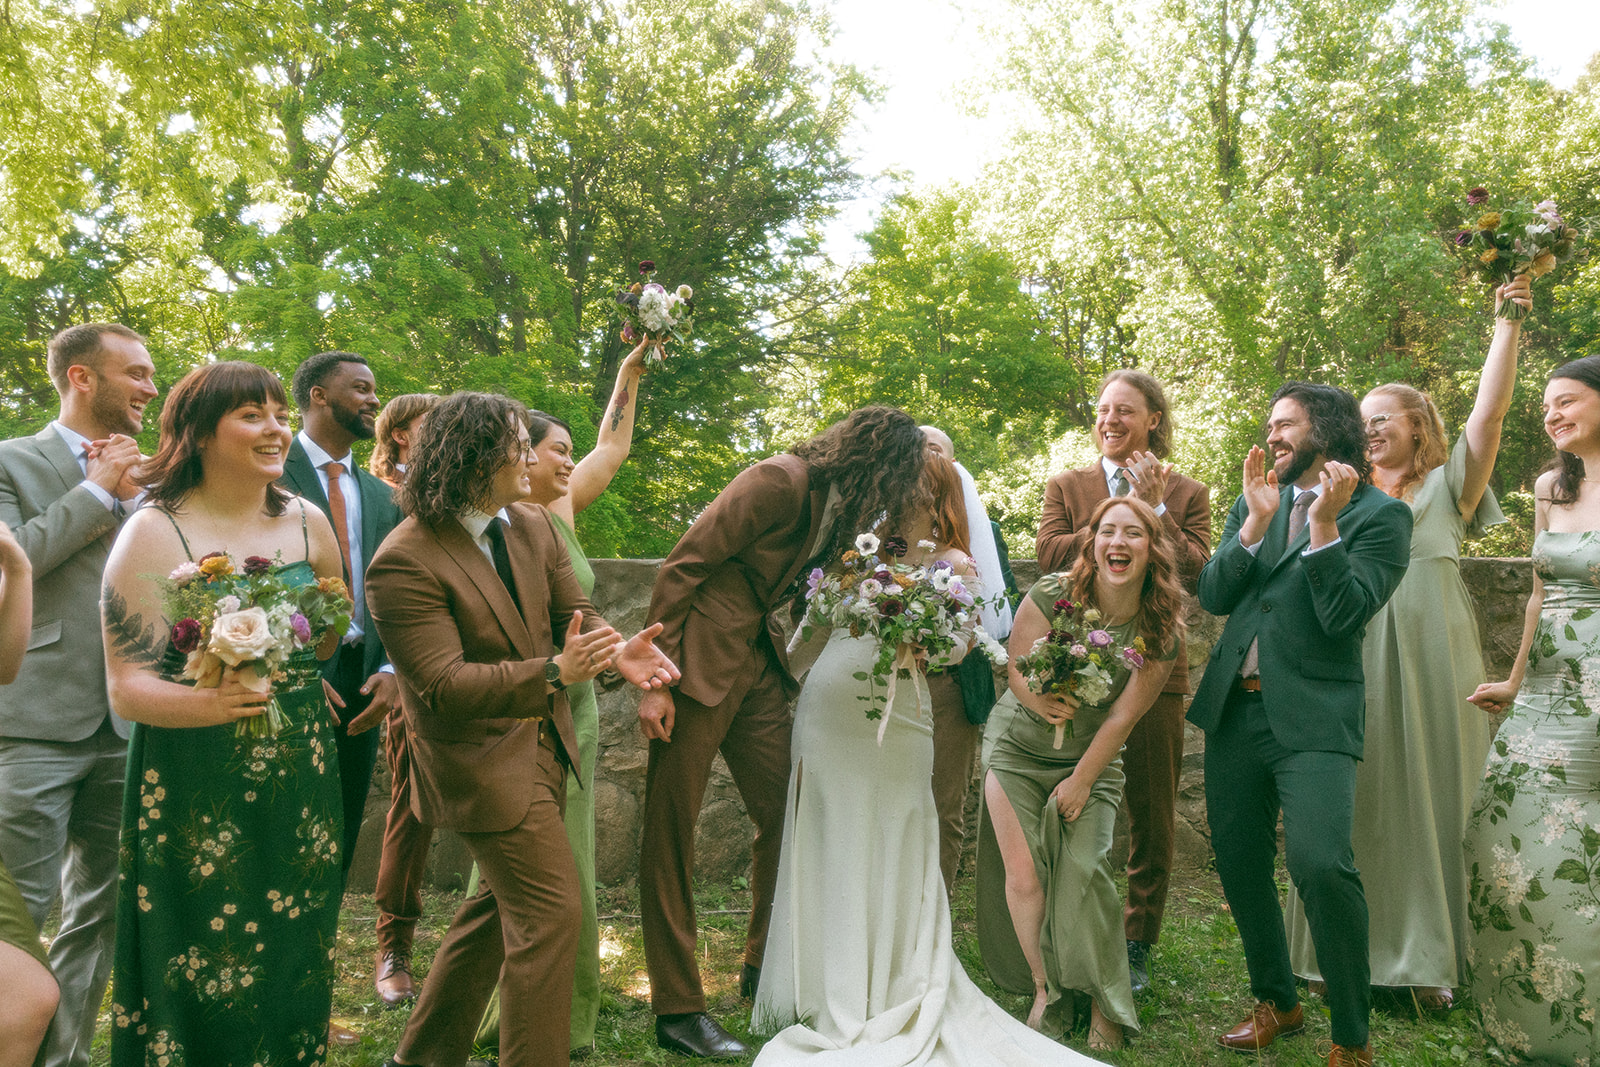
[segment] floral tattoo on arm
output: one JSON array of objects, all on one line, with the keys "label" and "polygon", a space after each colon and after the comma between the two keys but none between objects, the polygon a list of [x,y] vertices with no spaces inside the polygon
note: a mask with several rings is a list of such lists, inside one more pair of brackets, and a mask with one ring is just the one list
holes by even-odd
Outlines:
[{"label": "floral tattoo on arm", "polygon": [[611,416],[611,431],[615,433],[623,419],[630,395],[628,387],[624,385],[617,398]]}]

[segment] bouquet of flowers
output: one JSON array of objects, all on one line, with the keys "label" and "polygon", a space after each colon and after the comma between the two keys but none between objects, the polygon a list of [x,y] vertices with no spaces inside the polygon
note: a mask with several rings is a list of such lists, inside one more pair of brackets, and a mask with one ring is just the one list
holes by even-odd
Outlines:
[{"label": "bouquet of flowers", "polygon": [[664,358],[664,341],[668,336],[682,343],[692,331],[694,310],[693,289],[685,283],[670,291],[662,285],[650,280],[656,270],[654,262],[647,260],[638,265],[642,280],[625,289],[617,290],[615,298],[623,324],[620,338],[627,344],[636,346],[642,339],[653,342],[646,359],[659,364]]},{"label": "bouquet of flowers", "polygon": [[[1026,678],[1029,690],[1038,694],[1069,694],[1083,703],[1099,703],[1110,695],[1113,680],[1112,671],[1119,661],[1133,670],[1144,666],[1146,649],[1143,637],[1136,637],[1131,646],[1116,648],[1111,634],[1098,626],[1102,616],[1095,608],[1061,599],[1054,602],[1050,628],[1017,662],[1017,670]],[[1053,748],[1061,749],[1064,737],[1072,735],[1073,723],[1069,721],[1056,726]]]},{"label": "bouquet of flowers", "polygon": [[[978,642],[997,665],[1007,662],[1004,648],[973,621],[980,600],[968,580],[957,574],[949,562],[941,560],[923,567],[884,561],[878,555],[881,547],[893,560],[902,560],[909,550],[905,540],[894,535],[881,540],[870,532],[857,535],[854,548],[842,553],[843,568],[831,574],[818,567],[809,576],[806,597],[807,606],[798,637],[804,643],[818,626],[845,629],[854,637],[871,636],[878,642],[878,655],[871,672],[858,672],[854,677],[868,683],[866,716],[870,720],[882,720],[877,738],[881,745],[887,725],[883,712],[892,705],[897,679],[910,677],[917,691],[920,709],[932,707],[916,661],[919,650],[934,659],[953,650],[960,635],[970,624]],[[935,545],[923,540],[918,546],[930,551]]]},{"label": "bouquet of flowers", "polygon": [[[166,617],[174,619],[169,636],[175,649],[187,657],[181,676],[202,688],[219,687],[227,677],[261,693],[289,677],[288,660],[297,650],[312,648],[332,634],[343,636],[351,622],[352,601],[342,578],[320,578],[313,584],[289,585],[276,574],[279,561],[251,555],[238,564],[224,552],[211,552],[199,561],[182,563],[164,581]],[[274,696],[263,714],[239,720],[237,736],[275,737],[284,724],[282,709]]]},{"label": "bouquet of flowers", "polygon": [[[1546,200],[1530,208],[1521,202],[1499,210],[1488,207],[1489,193],[1480,186],[1467,192],[1467,207],[1480,213],[1470,227],[1459,230],[1453,241],[1469,269],[1492,287],[1509,282],[1519,273],[1539,278],[1575,256],[1596,227],[1596,219],[1564,220],[1554,201]],[[1498,317],[1520,321],[1528,312],[1512,301],[1504,301],[1495,309]]]}]

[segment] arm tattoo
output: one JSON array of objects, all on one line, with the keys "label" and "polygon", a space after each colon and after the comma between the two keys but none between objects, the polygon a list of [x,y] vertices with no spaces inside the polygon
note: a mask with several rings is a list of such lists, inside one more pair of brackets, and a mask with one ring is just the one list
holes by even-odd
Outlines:
[{"label": "arm tattoo", "polygon": [[103,591],[103,608],[107,639],[116,655],[140,668],[153,668],[160,660],[164,650],[156,626],[145,622],[139,613],[130,614],[126,600],[122,595],[108,586]]},{"label": "arm tattoo", "polygon": [[629,390],[625,385],[617,398],[611,417],[611,431],[615,432],[623,419],[626,407],[629,401]]}]

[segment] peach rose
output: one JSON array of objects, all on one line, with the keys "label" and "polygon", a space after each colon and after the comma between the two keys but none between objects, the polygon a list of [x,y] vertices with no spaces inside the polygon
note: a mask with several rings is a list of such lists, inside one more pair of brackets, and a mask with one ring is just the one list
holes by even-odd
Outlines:
[{"label": "peach rose", "polygon": [[263,658],[274,645],[267,614],[260,606],[219,615],[213,624],[209,649],[230,666],[237,666],[246,661]]},{"label": "peach rose", "polygon": [[270,692],[272,683],[270,673],[261,673],[253,666],[227,671],[228,680],[237,681],[246,688],[255,692],[264,694]]},{"label": "peach rose", "polygon": [[188,654],[182,677],[195,679],[197,688],[215,688],[221,685],[223,670],[222,660],[214,653],[206,650],[198,649]]}]

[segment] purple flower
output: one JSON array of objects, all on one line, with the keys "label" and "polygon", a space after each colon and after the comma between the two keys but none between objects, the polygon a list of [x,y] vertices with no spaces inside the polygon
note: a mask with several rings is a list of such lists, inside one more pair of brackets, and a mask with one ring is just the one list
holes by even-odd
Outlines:
[{"label": "purple flower", "polygon": [[898,616],[904,612],[905,606],[903,602],[896,599],[891,598],[883,601],[879,604],[879,612],[881,616],[888,617]]},{"label": "purple flower", "polygon": [[1087,638],[1089,644],[1098,649],[1102,649],[1108,647],[1112,644],[1112,638],[1108,631],[1101,629],[1090,631]]},{"label": "purple flower", "polygon": [[178,651],[186,655],[195,651],[199,646],[202,630],[200,625],[194,618],[184,618],[173,625],[171,629],[170,638],[173,645]]},{"label": "purple flower", "polygon": [[271,559],[259,556],[247,556],[243,562],[243,574],[248,575],[254,575],[264,573],[270,570],[273,564]]},{"label": "purple flower", "polygon": [[1073,644],[1069,651],[1072,656],[1079,659],[1086,659],[1088,655],[1088,651],[1083,644]]},{"label": "purple flower", "polygon": [[874,572],[873,577],[882,583],[887,584],[893,581],[893,574],[887,567],[881,567]]},{"label": "purple flower", "polygon": [[823,569],[819,567],[813,569],[810,573],[807,584],[808,596],[815,594],[824,579],[825,575]]},{"label": "purple flower", "polygon": [[624,325],[621,335],[623,342],[629,344],[637,343],[639,337],[637,332],[632,323],[628,323]]},{"label": "purple flower", "polygon": [[1136,669],[1142,668],[1145,664],[1145,660],[1143,656],[1133,648],[1125,648],[1122,653],[1125,663],[1129,668]]},{"label": "purple flower", "polygon": [[1488,191],[1482,187],[1474,187],[1467,192],[1467,204],[1474,206],[1478,206],[1487,203],[1489,196]]},{"label": "purple flower", "polygon": [[302,613],[296,612],[290,617],[290,624],[296,640],[299,645],[303,646],[309,643],[312,635],[309,621]]},{"label": "purple flower", "polygon": [[1465,247],[1471,244],[1472,239],[1472,235],[1471,231],[1462,230],[1458,232],[1454,240],[1457,247]]},{"label": "purple flower", "polygon": [[908,553],[909,545],[905,538],[898,535],[887,535],[884,540],[884,548],[895,557],[903,557]]}]

